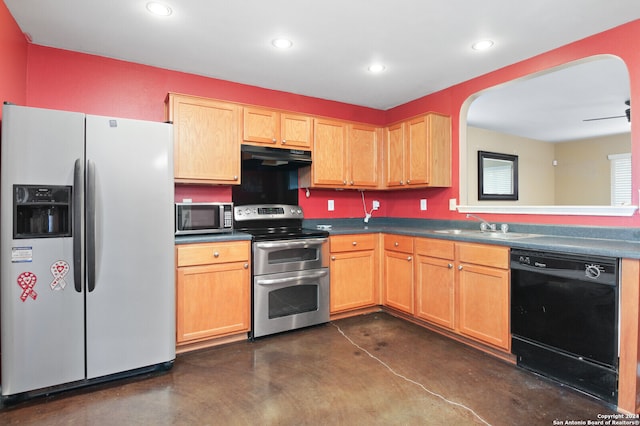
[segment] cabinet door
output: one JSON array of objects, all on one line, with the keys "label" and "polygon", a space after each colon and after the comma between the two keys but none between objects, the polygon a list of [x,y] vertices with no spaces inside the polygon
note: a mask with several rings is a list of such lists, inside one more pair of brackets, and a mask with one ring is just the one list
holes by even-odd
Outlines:
[{"label": "cabinet door", "polygon": [[247,107],[243,107],[243,140],[249,142],[254,142],[263,145],[270,145],[272,146],[277,145],[280,137],[279,130],[279,113],[273,110]]},{"label": "cabinet door", "polygon": [[506,350],[510,350],[509,309],[509,271],[500,269],[468,264],[461,264],[458,272],[459,290],[459,332],[484,342]]},{"label": "cabinet door", "polygon": [[454,329],[454,317],[455,307],[454,288],[455,272],[453,260],[442,259],[424,256],[416,256],[416,316],[435,323],[450,329]]},{"label": "cabinet door", "polygon": [[415,186],[419,185],[423,186],[429,183],[430,169],[430,158],[428,134],[428,123],[425,117],[420,117],[407,122],[407,126],[405,138],[405,177],[407,185]]},{"label": "cabinet door", "polygon": [[349,125],[348,153],[348,161],[349,167],[348,178],[350,186],[359,187],[369,187],[374,188],[378,186],[379,145],[378,134],[378,130],[374,127],[359,125]]},{"label": "cabinet door", "polygon": [[413,315],[414,308],[413,291],[413,260],[412,256],[406,253],[385,250],[384,255],[384,304]]},{"label": "cabinet door", "polygon": [[387,135],[385,148],[386,154],[386,174],[385,178],[387,187],[404,186],[404,125],[401,123],[395,125],[391,126],[386,129]]},{"label": "cabinet door", "polygon": [[312,118],[308,116],[286,113],[280,113],[280,142],[283,147],[299,148],[307,150],[312,150],[313,127],[313,122]]},{"label": "cabinet door", "polygon": [[335,188],[339,187],[343,187],[347,184],[346,177],[346,127],[344,123],[328,120],[316,119],[314,123],[314,144],[312,168],[313,184],[320,186],[326,186]]},{"label": "cabinet door", "polygon": [[368,250],[366,251],[346,252],[336,253],[331,255],[330,274],[331,289],[330,294],[330,313],[376,305],[376,284],[375,271],[377,270],[375,262],[374,250]]},{"label": "cabinet door", "polygon": [[240,160],[239,109],[237,105],[218,102],[201,98],[171,94],[169,98],[170,119],[174,122],[174,156],[175,178],[176,182],[194,183],[240,184]]},{"label": "cabinet door", "polygon": [[452,160],[451,151],[451,117],[439,114],[427,114],[429,138],[430,158],[430,166],[429,186],[446,187],[451,187],[451,181]]},{"label": "cabinet door", "polygon": [[250,275],[247,263],[237,262],[212,265],[182,267],[177,269],[177,289],[176,293],[177,313],[176,329],[177,333],[177,343],[201,340],[212,337],[248,331],[250,326]]}]

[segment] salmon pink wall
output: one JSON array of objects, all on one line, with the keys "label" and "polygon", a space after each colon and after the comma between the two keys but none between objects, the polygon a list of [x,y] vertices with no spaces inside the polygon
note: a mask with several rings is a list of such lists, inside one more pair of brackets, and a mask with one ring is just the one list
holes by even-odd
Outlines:
[{"label": "salmon pink wall", "polygon": [[[346,104],[281,92],[106,58],[29,44],[27,48],[26,93],[25,104],[40,107],[73,110],[96,114],[160,121],[164,120],[164,99],[167,92],[171,91],[227,100],[379,125],[383,125],[429,111],[445,113],[452,115],[453,157],[453,187],[385,192],[365,192],[368,211],[374,198],[381,201],[381,208],[374,216],[450,219],[461,219],[462,215],[448,210],[449,198],[459,199],[459,143],[460,111],[464,103],[472,94],[495,85],[567,62],[597,54],[615,54],[625,61],[630,70],[632,98],[639,94],[640,58],[631,42],[640,38],[640,20],[622,26],[565,46],[418,99],[385,112]],[[309,218],[363,217],[361,193],[356,191],[312,190],[309,199],[301,189],[300,202]],[[613,218],[569,216],[511,215],[495,215],[500,221],[619,226],[640,226],[638,215],[630,218]],[[228,200],[232,197],[230,188],[210,187],[176,186],[176,200],[191,198],[195,201]],[[640,137],[637,131],[632,133],[635,183],[640,175]],[[422,197],[428,200],[428,211],[419,211],[419,201]],[[1,76],[0,88],[13,85],[7,81],[16,78]],[[336,208],[332,213],[327,210],[328,199],[334,199]],[[21,48],[12,55],[20,68]],[[4,23],[6,10],[0,9],[0,23]],[[637,183],[634,187],[634,203],[638,203]],[[3,24],[0,35],[6,37]]]},{"label": "salmon pink wall", "polygon": [[[25,37],[22,33],[14,19],[9,12],[4,2],[0,2],[0,101],[3,102],[7,101],[18,104],[23,104],[26,100],[27,51],[27,42]],[[2,113],[0,110],[0,121],[2,117]]]},{"label": "salmon pink wall", "polygon": [[[429,199],[428,207],[434,217],[440,218],[461,219],[463,215],[448,210],[448,198],[459,198],[459,162],[460,112],[466,100],[475,93],[502,83],[569,62],[600,54],[613,54],[624,60],[629,70],[632,100],[640,99],[640,56],[637,45],[634,40],[640,40],[640,19],[506,67],[397,107],[387,112],[387,122],[392,122],[413,116],[425,111],[435,111],[452,115],[453,160],[453,188],[442,190],[426,190],[421,193],[395,192],[386,197],[389,203],[400,207],[389,210],[389,216],[417,217],[415,206],[417,196],[424,196]],[[487,219],[505,222],[600,225],[607,226],[640,226],[640,217],[637,213],[632,217],[619,218],[605,217],[578,216],[504,215],[486,215]],[[640,179],[640,118],[636,113],[632,118],[632,140],[633,176],[633,204],[638,204],[638,193]]]},{"label": "salmon pink wall", "polygon": [[30,44],[27,86],[27,101],[30,106],[80,111],[92,114],[107,115],[156,121],[164,121],[164,101],[168,92],[177,92],[243,103],[296,111],[317,115],[382,125],[385,118],[383,111],[240,84],[91,55]]}]

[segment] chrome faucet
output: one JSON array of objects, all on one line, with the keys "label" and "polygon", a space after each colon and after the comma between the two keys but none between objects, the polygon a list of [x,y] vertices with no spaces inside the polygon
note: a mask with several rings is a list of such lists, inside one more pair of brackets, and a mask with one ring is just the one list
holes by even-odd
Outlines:
[{"label": "chrome faucet", "polygon": [[496,225],[490,223],[476,215],[472,214],[467,214],[466,217],[468,218],[472,218],[477,220],[481,223],[480,227],[483,232],[488,230],[492,231],[496,231]]}]

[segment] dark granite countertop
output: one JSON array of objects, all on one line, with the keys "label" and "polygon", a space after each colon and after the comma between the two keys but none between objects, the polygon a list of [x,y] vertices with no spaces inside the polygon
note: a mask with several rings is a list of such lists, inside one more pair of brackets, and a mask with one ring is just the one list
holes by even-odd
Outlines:
[{"label": "dark granite countertop", "polygon": [[[446,234],[437,232],[438,230],[459,229],[465,231],[479,230],[478,222],[468,220],[462,221],[394,218],[372,218],[367,225],[360,219],[312,219],[304,221],[304,228],[317,229],[318,225],[330,225],[330,235],[340,235],[364,233],[384,233],[492,244],[515,248],[623,258],[640,259],[640,228],[624,228],[556,225],[540,225],[509,223],[509,233],[527,233],[527,237],[508,239],[496,238],[480,232],[464,232],[460,234]],[[252,239],[249,234],[235,231],[225,233],[181,236],[176,236],[175,244],[233,241]]]},{"label": "dark granite countertop", "polygon": [[217,242],[231,241],[246,240],[251,240],[251,235],[243,232],[233,231],[228,232],[219,233],[211,234],[186,235],[176,236],[175,239],[175,245],[184,244],[196,243]]},{"label": "dark granite countertop", "polygon": [[478,222],[472,221],[447,221],[439,220],[379,218],[370,220],[369,224],[364,224],[362,219],[313,220],[305,220],[305,227],[314,228],[318,225],[331,225],[330,235],[339,235],[365,233],[386,233],[471,242],[485,243],[506,246],[513,248],[626,258],[640,259],[640,229],[573,226],[515,224],[509,223],[509,233],[523,233],[530,234],[525,237],[510,239],[495,238],[480,232],[464,232],[460,234],[445,234],[437,232],[438,230],[457,229],[468,231],[480,230]]}]

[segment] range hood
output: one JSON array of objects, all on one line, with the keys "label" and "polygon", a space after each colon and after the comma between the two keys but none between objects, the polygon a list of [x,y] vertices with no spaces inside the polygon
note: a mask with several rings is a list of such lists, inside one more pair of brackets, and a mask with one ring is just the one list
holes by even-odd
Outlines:
[{"label": "range hood", "polygon": [[311,165],[311,151],[292,149],[286,149],[249,145],[242,144],[241,148],[242,168],[255,168],[274,167],[286,169],[295,169]]}]

